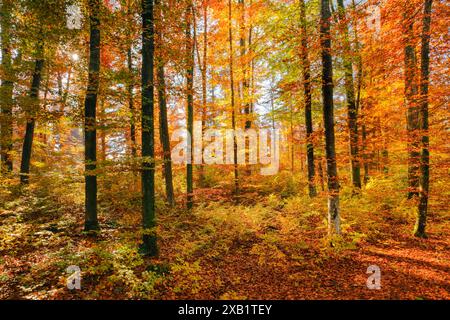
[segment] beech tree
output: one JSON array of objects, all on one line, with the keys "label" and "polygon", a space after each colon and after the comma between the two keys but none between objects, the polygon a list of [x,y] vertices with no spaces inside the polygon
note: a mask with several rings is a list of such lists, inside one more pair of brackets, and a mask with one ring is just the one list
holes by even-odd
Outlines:
[{"label": "beech tree", "polygon": [[[236,128],[236,116],[235,93],[234,68],[233,40],[232,19],[232,1],[230,0],[228,2],[228,23],[229,61],[230,90],[231,119],[231,123],[233,131],[233,133]],[[237,136],[233,135],[233,152],[234,174],[234,192],[236,196],[239,192],[239,184],[238,165],[237,144],[236,137]]]},{"label": "beech tree", "polygon": [[339,185],[336,161],[334,122],[333,84],[333,71],[331,51],[330,18],[331,20],[330,5],[329,0],[321,0],[320,38],[322,63],[322,88],[323,118],[325,133],[325,143],[327,170],[328,196],[328,221],[330,233],[341,234],[340,221],[339,194]]},{"label": "beech tree", "polygon": [[11,39],[13,16],[12,17],[13,1],[9,0],[5,0],[0,3],[1,17],[0,23],[1,31],[1,48],[2,52],[1,71],[2,74],[0,90],[0,102],[1,100],[0,110],[0,172],[12,173],[13,167],[12,151],[13,145],[12,141],[13,129],[13,115],[12,111],[13,107],[13,94],[14,74],[12,68],[12,61],[11,52],[12,50]]},{"label": "beech tree", "polygon": [[306,17],[306,8],[304,0],[300,0],[301,36],[301,59],[303,75],[303,84],[305,107],[305,117],[307,157],[309,192],[310,197],[316,196],[316,190],[314,181],[315,177],[314,150],[314,147],[312,139],[313,130],[312,111],[312,103],[311,80],[310,62],[308,56],[307,24]]},{"label": "beech tree", "polygon": [[100,229],[97,218],[97,149],[96,111],[97,105],[97,99],[99,88],[100,64],[100,47],[101,43],[100,26],[100,0],[89,0],[89,24],[90,28],[89,53],[89,73],[84,106],[84,128],[85,150],[85,231],[94,231]]},{"label": "beech tree", "polygon": [[414,8],[411,2],[405,2],[405,9],[403,16],[405,44],[404,49],[405,90],[405,101],[407,112],[406,124],[407,122],[408,139],[407,143],[408,147],[408,178],[409,184],[408,199],[418,195],[420,160],[420,148],[419,135],[420,123],[419,114],[420,108],[417,100],[418,90],[417,63],[416,50],[414,41],[414,19],[412,15]]},{"label": "beech tree", "polygon": [[142,215],[143,237],[140,251],[143,255],[156,256],[158,253],[156,230],[155,207],[155,182],[154,141],[154,34],[154,7],[153,0],[142,0],[142,103],[142,156],[143,160],[142,169]]},{"label": "beech tree", "polygon": [[347,117],[349,137],[350,157],[352,176],[352,181],[354,188],[361,189],[360,165],[358,147],[358,124],[357,119],[358,113],[355,92],[354,86],[353,67],[352,61],[353,57],[351,45],[348,32],[348,27],[346,19],[346,14],[343,0],[338,0],[339,17],[342,24],[343,34],[343,60],[345,76],[344,76],[347,107]]},{"label": "beech tree", "polygon": [[186,169],[187,203],[187,208],[192,210],[193,204],[193,160],[194,132],[193,128],[194,122],[194,93],[193,89],[194,83],[194,47],[192,33],[193,7],[192,2],[189,0],[187,6],[185,19],[186,25],[185,33],[186,39],[186,90],[187,112],[187,131],[190,138],[188,141],[188,149],[187,153],[189,158],[187,162]]},{"label": "beech tree", "polygon": [[173,189],[172,166],[169,131],[168,123],[167,110],[166,85],[165,74],[165,60],[163,48],[163,3],[159,0],[155,0],[155,6],[159,11],[158,20],[158,24],[156,29],[158,48],[157,70],[158,88],[159,117],[160,133],[160,139],[163,151],[163,164],[165,184],[167,202],[168,202],[171,207],[175,205],[174,193]]},{"label": "beech tree", "polygon": [[425,233],[428,208],[429,188],[429,168],[430,164],[429,143],[429,131],[428,108],[429,100],[428,96],[429,86],[430,44],[431,16],[432,0],[424,0],[421,42],[421,66],[420,89],[420,123],[422,136],[421,139],[421,157],[420,168],[419,191],[419,198],[418,215],[416,225],[415,235],[422,238],[426,237],[426,231]]}]

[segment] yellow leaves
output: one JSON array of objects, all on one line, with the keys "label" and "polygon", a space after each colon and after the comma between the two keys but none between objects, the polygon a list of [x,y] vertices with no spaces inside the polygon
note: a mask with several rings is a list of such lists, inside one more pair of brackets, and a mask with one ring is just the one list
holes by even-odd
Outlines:
[{"label": "yellow leaves", "polygon": [[196,294],[200,291],[201,287],[202,278],[200,274],[201,269],[200,264],[198,260],[193,263],[182,261],[171,266],[171,278],[175,281],[175,286],[172,291],[176,293],[192,294]]}]

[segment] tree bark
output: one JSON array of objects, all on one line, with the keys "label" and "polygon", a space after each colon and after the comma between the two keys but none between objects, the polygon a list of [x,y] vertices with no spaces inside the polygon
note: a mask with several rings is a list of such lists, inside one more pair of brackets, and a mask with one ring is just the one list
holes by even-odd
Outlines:
[{"label": "tree bark", "polygon": [[163,150],[163,160],[166,196],[168,203],[172,208],[175,204],[173,185],[172,168],[170,143],[167,110],[166,93],[165,72],[164,67],[165,63],[162,50],[163,37],[162,30],[162,15],[163,17],[161,2],[160,0],[155,0],[155,6],[159,7],[159,17],[160,21],[156,31],[159,50],[157,65],[158,91],[160,135],[160,139]]},{"label": "tree bark", "polygon": [[410,3],[407,3],[404,14],[405,38],[404,58],[405,62],[405,102],[407,110],[408,151],[408,179],[409,183],[408,198],[410,199],[418,195],[420,162],[420,142],[419,137],[420,121],[419,117],[420,109],[417,99],[418,90],[416,70],[416,58],[413,29],[414,21],[411,13],[413,9]]},{"label": "tree bark", "polygon": [[130,113],[130,129],[131,151],[131,156],[135,159],[137,155],[136,140],[136,132],[135,117],[134,94],[134,74],[132,62],[132,55],[131,44],[130,47],[127,51],[127,61],[129,76],[130,77],[127,89],[128,93],[128,105]]},{"label": "tree bark", "polygon": [[[25,131],[25,136],[23,140],[22,153],[22,160],[20,166],[20,182],[23,184],[27,184],[29,181],[30,167],[31,157],[31,153],[33,145],[34,133],[34,129],[36,122],[35,116],[38,110],[39,106],[39,91],[41,84],[42,75],[42,71],[44,67],[44,59],[37,59],[35,63],[32,82],[31,80],[30,98],[32,98],[32,104],[29,109],[27,113],[27,123]],[[41,49],[37,50],[41,53],[42,51]]]},{"label": "tree bark", "polygon": [[333,76],[331,50],[330,20],[331,18],[329,0],[321,0],[320,42],[321,44],[322,68],[322,87],[323,109],[323,115],[325,131],[325,145],[327,161],[328,191],[328,212],[329,234],[341,234],[340,224],[339,201],[339,186],[336,162],[334,120],[333,87]]},{"label": "tree bark", "polygon": [[0,19],[1,31],[2,59],[1,67],[3,76],[0,89],[0,124],[1,128],[0,135],[0,160],[0,172],[4,172],[9,173],[13,171],[13,161],[11,152],[13,147],[12,141],[13,131],[13,120],[12,116],[13,102],[13,80],[11,50],[11,42],[12,4],[11,0],[3,0],[1,7],[1,21]]},{"label": "tree bark", "polygon": [[89,59],[89,73],[87,89],[85,100],[85,124],[84,128],[85,134],[85,209],[85,231],[99,230],[99,226],[97,218],[97,175],[96,171],[97,167],[97,143],[96,120],[96,115],[97,99],[99,88],[100,56],[100,43],[101,39],[100,32],[100,22],[99,18],[100,10],[100,0],[89,0],[90,36],[89,50],[90,54]]},{"label": "tree bark", "polygon": [[426,236],[426,224],[428,207],[429,187],[429,140],[428,105],[429,75],[429,68],[430,60],[429,56],[430,52],[430,37],[432,0],[424,0],[424,10],[422,31],[421,40],[421,68],[420,91],[421,100],[420,113],[420,121],[422,136],[421,140],[422,144],[420,171],[421,175],[419,181],[419,198],[418,215],[416,225],[415,236],[425,238]]},{"label": "tree bark", "polygon": [[245,36],[245,0],[240,0],[238,1],[241,13],[240,26],[240,37],[239,41],[240,47],[240,51],[242,70],[243,77],[242,82],[242,89],[243,87],[242,95],[244,107],[245,121],[245,129],[251,129],[250,109],[250,105],[248,100],[249,92],[248,70],[248,66],[245,62],[247,51],[246,41]]},{"label": "tree bark", "polygon": [[140,247],[140,254],[151,256],[156,256],[158,252],[156,232],[155,209],[155,173],[154,150],[154,13],[153,0],[142,0],[142,68],[141,72],[142,82],[142,116],[141,120],[142,124],[142,156],[143,160],[141,177],[142,183],[142,211],[143,241]]},{"label": "tree bark", "polygon": [[194,143],[193,128],[194,117],[193,102],[193,90],[194,62],[194,47],[191,32],[193,9],[192,3],[190,2],[186,12],[186,28],[185,32],[186,36],[186,56],[187,60],[186,75],[187,113],[187,129],[190,136],[190,140],[188,144],[188,153],[190,157],[188,161],[186,170],[187,196],[187,208],[192,210],[194,198],[193,197],[193,148]]},{"label": "tree bark", "polygon": [[[233,44],[232,21],[232,1],[230,0],[228,2],[228,22],[229,44],[229,60],[230,82],[230,90],[231,106],[232,126],[233,132],[235,132],[236,126],[235,94],[234,81],[233,51]],[[233,145],[234,177],[234,191],[235,195],[239,195],[239,183],[238,170],[237,147],[237,143],[235,135],[233,133]]]},{"label": "tree bark", "polygon": [[353,68],[351,58],[351,47],[348,32],[348,26],[345,20],[346,16],[344,4],[343,0],[338,0],[339,17],[342,24],[344,24],[343,29],[343,60],[345,76],[344,75],[345,83],[345,88],[347,100],[347,117],[348,123],[349,141],[352,176],[352,181],[354,188],[359,189],[361,188],[361,184],[360,167],[358,147],[358,125],[357,120],[358,112],[355,97],[353,72]]},{"label": "tree bark", "polygon": [[306,8],[304,0],[300,0],[300,7],[301,31],[301,56],[303,71],[303,84],[305,104],[305,116],[306,136],[307,156],[308,176],[309,196],[313,197],[317,195],[315,184],[314,146],[312,138],[313,132],[312,109],[311,73],[310,68],[310,62],[308,56],[307,26],[306,21]]},{"label": "tree bark", "polygon": [[[208,4],[208,0],[204,0],[202,5],[203,7],[203,22],[204,26],[203,33],[203,54],[202,64],[198,65],[201,69],[202,89],[202,112],[201,116],[202,126],[202,135],[206,129],[207,105],[207,70],[208,38],[208,18],[207,14]],[[199,166],[199,180],[200,186],[205,186],[205,180],[204,165],[202,162]],[[200,62],[200,56],[198,53],[199,60]],[[202,147],[202,155],[203,153],[203,145]]]}]

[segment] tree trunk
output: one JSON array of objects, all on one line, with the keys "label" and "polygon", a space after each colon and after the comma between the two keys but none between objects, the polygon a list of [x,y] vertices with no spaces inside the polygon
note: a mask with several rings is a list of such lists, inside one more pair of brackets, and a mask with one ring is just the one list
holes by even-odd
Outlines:
[{"label": "tree trunk", "polygon": [[0,135],[0,147],[1,151],[0,156],[1,161],[0,166],[0,172],[12,173],[13,167],[13,161],[11,152],[13,147],[12,141],[13,131],[13,120],[12,116],[13,102],[13,77],[11,55],[11,41],[10,37],[11,31],[11,20],[12,2],[9,0],[3,0],[1,7],[1,21],[0,19],[1,29],[2,57],[1,69],[3,77],[1,82],[0,93],[0,124],[1,128]]},{"label": "tree trunk", "polygon": [[408,199],[418,195],[420,161],[420,150],[419,131],[420,127],[419,114],[420,108],[417,99],[418,89],[416,71],[416,55],[415,51],[413,27],[414,21],[412,15],[412,8],[411,4],[407,4],[405,9],[404,16],[405,33],[406,37],[405,42],[405,100],[407,111],[408,150],[408,178],[409,184]]},{"label": "tree trunk", "polygon": [[324,184],[324,176],[322,164],[322,157],[321,157],[318,162],[318,167],[320,179],[321,187],[322,192],[325,191]]},{"label": "tree trunk", "polygon": [[142,0],[142,79],[142,120],[142,156],[143,160],[141,177],[142,183],[142,212],[143,240],[139,250],[141,254],[151,256],[156,256],[158,252],[156,232],[155,209],[155,177],[154,146],[154,15],[153,0]]},{"label": "tree trunk", "polygon": [[422,135],[422,139],[421,161],[420,170],[421,176],[419,182],[419,198],[418,215],[416,225],[415,236],[424,238],[427,234],[425,233],[428,207],[429,187],[429,135],[428,131],[429,127],[428,120],[428,99],[429,77],[429,65],[430,61],[429,57],[430,49],[430,39],[431,17],[432,0],[424,0],[424,11],[421,41],[421,70],[420,91],[421,101],[420,120]]},{"label": "tree trunk", "polygon": [[[207,104],[207,69],[208,63],[207,65],[208,42],[208,16],[207,18],[208,1],[203,1],[203,22],[204,26],[203,35],[203,60],[201,65],[202,91],[202,115],[201,113],[202,120],[202,134],[205,132],[206,128]],[[202,162],[199,166],[199,180],[200,186],[205,186],[205,180],[204,165]],[[202,155],[203,153],[203,145],[202,147]]]},{"label": "tree trunk", "polygon": [[[233,132],[235,132],[236,126],[235,94],[234,81],[233,56],[233,45],[232,22],[232,1],[230,0],[228,2],[228,22],[229,44],[229,60],[230,82],[231,108],[232,114],[231,113],[232,119],[232,126]],[[235,195],[239,195],[239,189],[237,153],[237,143],[235,135],[233,133],[233,145],[234,177],[234,191]]]},{"label": "tree trunk", "polygon": [[[249,114],[250,128],[252,122],[254,107],[254,96],[255,84],[254,77],[255,61],[254,56],[252,50],[253,30],[253,26],[251,21],[249,27],[248,46],[248,50],[251,55],[251,58],[249,64],[250,69],[249,84],[249,110],[250,116]],[[253,1],[251,0],[249,2],[250,7],[252,7]],[[248,171],[251,173],[251,170]]]},{"label": "tree trunk", "polygon": [[186,180],[187,186],[187,208],[192,210],[194,198],[193,197],[193,148],[194,143],[193,128],[194,117],[193,102],[193,90],[194,62],[194,47],[192,39],[191,30],[193,10],[193,6],[190,2],[186,14],[186,28],[185,32],[186,36],[186,52],[187,60],[186,77],[187,111],[187,129],[190,136],[190,140],[188,144],[188,152],[190,159],[188,159]]},{"label": "tree trunk", "polygon": [[[39,93],[42,76],[42,73],[44,64],[44,60],[39,58],[35,62],[35,69],[33,74],[31,87],[30,92],[30,96],[32,99],[32,104],[29,109],[27,113],[27,122],[22,151],[21,167],[20,172],[20,179],[22,184],[28,184],[29,180],[30,165],[31,159],[32,147],[34,135],[35,123],[35,115],[37,114],[39,106]],[[38,50],[39,54],[42,54],[42,50],[40,47]]]},{"label": "tree trunk", "polygon": [[[163,35],[162,34],[162,8],[160,7],[159,14],[160,22],[156,32],[157,34],[157,40],[159,44],[159,50],[157,70],[158,86],[159,117],[160,125],[160,139],[163,150],[163,162],[166,193],[167,201],[172,208],[175,204],[173,188],[172,168],[170,143],[167,112],[166,93],[165,72],[164,67],[165,63],[162,50]],[[162,6],[160,0],[155,0],[155,6]]]},{"label": "tree trunk", "polygon": [[329,230],[330,234],[340,234],[339,193],[339,186],[336,162],[334,123],[333,85],[333,76],[331,50],[330,17],[331,18],[329,0],[321,0],[320,42],[321,44],[322,68],[322,87],[323,109],[323,115],[325,131],[325,145],[327,161],[328,191],[328,214]]},{"label": "tree trunk", "polygon": [[307,157],[309,192],[309,196],[313,198],[317,194],[314,180],[315,180],[314,150],[312,138],[313,132],[312,109],[311,73],[310,68],[310,62],[308,56],[307,26],[306,21],[306,9],[304,0],[300,1],[301,34],[301,57],[303,69],[303,84],[305,104],[305,117],[306,135]]},{"label": "tree trunk", "polygon": [[96,171],[97,167],[97,152],[96,115],[97,97],[99,89],[100,55],[100,22],[99,18],[100,10],[100,0],[89,0],[90,27],[89,60],[89,73],[87,90],[85,100],[85,125],[84,129],[85,133],[85,221],[85,231],[99,230],[99,226],[97,218],[97,175]]},{"label": "tree trunk", "polygon": [[362,137],[362,155],[363,161],[364,175],[364,179],[363,177],[364,184],[367,184],[369,180],[369,158],[367,152],[367,134],[366,123],[366,119],[365,115],[363,111],[364,105],[362,102],[361,107],[361,112],[363,116],[362,121],[361,135]]},{"label": "tree trunk", "polygon": [[[100,127],[100,150],[101,148],[100,157],[100,167],[102,168],[105,164],[106,160],[107,150],[106,128],[104,125]],[[105,106],[104,108],[105,99],[100,99],[99,106],[100,111],[99,122],[103,124],[105,124]],[[101,91],[99,91],[99,95],[101,95]]]},{"label": "tree trunk", "polygon": [[351,47],[349,39],[347,22],[345,21],[346,17],[343,0],[338,0],[339,16],[341,23],[346,24],[344,25],[343,44],[343,61],[345,73],[345,88],[347,100],[347,107],[348,113],[347,115],[348,123],[349,140],[351,163],[352,177],[352,181],[354,188],[359,189],[361,188],[360,166],[358,150],[358,129],[357,118],[358,112],[355,97],[353,73],[353,68],[351,58]]},{"label": "tree trunk", "polygon": [[134,95],[134,75],[132,61],[132,55],[131,44],[130,47],[127,51],[127,61],[129,76],[129,81],[127,91],[128,89],[128,103],[130,114],[130,129],[131,151],[131,155],[134,160],[137,155],[136,140],[136,131],[135,118]]},{"label": "tree trunk", "polygon": [[293,117],[294,109],[293,111],[293,106],[294,105],[290,104],[290,137],[291,147],[290,151],[291,151],[290,157],[291,165],[291,172],[294,173],[294,159],[295,155],[294,142],[294,134]]},{"label": "tree trunk", "polygon": [[247,63],[245,62],[247,51],[245,35],[245,4],[244,0],[239,0],[239,4],[241,13],[240,30],[240,40],[239,38],[241,61],[243,78],[242,83],[243,92],[242,93],[244,107],[245,121],[245,129],[251,128],[250,109],[250,105],[248,100],[249,92],[248,69]]}]

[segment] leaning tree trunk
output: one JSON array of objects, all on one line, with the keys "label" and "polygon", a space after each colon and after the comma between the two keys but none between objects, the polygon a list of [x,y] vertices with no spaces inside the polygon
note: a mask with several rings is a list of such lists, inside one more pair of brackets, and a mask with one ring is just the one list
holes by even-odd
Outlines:
[{"label": "leaning tree trunk", "polygon": [[307,25],[306,27],[306,9],[304,0],[301,0],[300,5],[301,23],[302,27],[301,36],[301,56],[303,71],[303,82],[305,105],[305,122],[306,130],[307,152],[308,179],[309,185],[309,196],[313,198],[317,194],[315,186],[315,181],[314,148],[312,138],[313,132],[312,109],[311,73],[310,68],[310,62],[308,56]]},{"label": "leaning tree trunk", "polygon": [[418,195],[420,160],[420,146],[419,135],[420,123],[419,114],[420,108],[417,99],[418,91],[416,69],[416,57],[414,41],[414,21],[412,15],[412,9],[410,4],[407,4],[404,14],[405,37],[406,35],[404,52],[405,68],[405,100],[407,111],[408,150],[408,177],[409,185],[408,198],[410,199]]},{"label": "leaning tree trunk", "polygon": [[143,241],[140,247],[140,253],[144,255],[155,256],[158,254],[156,231],[155,210],[155,183],[154,142],[154,44],[154,15],[153,0],[142,0],[142,84],[142,102],[142,156],[143,160],[142,169],[142,213]]},{"label": "leaning tree trunk", "polygon": [[[172,166],[169,133],[167,112],[166,91],[165,75],[164,64],[165,64],[162,49],[162,43],[163,39],[162,32],[162,8],[159,9],[159,16],[160,22],[157,31],[157,39],[159,46],[159,52],[157,64],[158,92],[159,111],[160,133],[160,139],[163,150],[165,187],[166,187],[166,198],[170,206],[174,206],[175,202],[173,188]],[[160,0],[155,0],[155,6],[161,6]]]},{"label": "leaning tree trunk", "polygon": [[97,143],[96,120],[96,115],[97,99],[99,88],[100,56],[100,22],[99,18],[100,10],[100,0],[89,0],[90,27],[89,60],[89,72],[87,90],[85,100],[85,122],[84,127],[85,149],[85,231],[99,230],[99,226],[97,218],[97,175],[96,171],[97,167]]},{"label": "leaning tree trunk", "polygon": [[13,120],[12,116],[13,102],[13,77],[11,57],[11,41],[10,37],[11,33],[11,20],[12,2],[9,0],[3,0],[1,7],[1,21],[0,19],[1,31],[2,59],[1,67],[2,75],[0,91],[0,142],[0,147],[1,151],[0,156],[1,161],[0,166],[0,172],[12,172],[13,168],[13,161],[11,152],[13,147],[12,141],[13,131]]},{"label": "leaning tree trunk", "polygon": [[[20,180],[22,184],[27,184],[29,181],[29,177],[31,157],[32,147],[34,137],[35,119],[39,106],[39,93],[42,76],[42,72],[44,64],[44,59],[37,59],[35,62],[35,67],[32,79],[32,82],[30,92],[31,103],[30,108],[27,112],[27,120],[25,134],[23,143],[21,164],[20,173]],[[39,54],[42,54],[41,44],[38,50]]]},{"label": "leaning tree trunk", "polygon": [[333,76],[331,50],[330,17],[331,19],[330,9],[328,0],[321,0],[320,42],[321,44],[322,68],[322,87],[323,109],[323,116],[325,131],[325,145],[327,161],[328,193],[328,214],[329,230],[330,234],[340,234],[339,193],[339,185],[337,171],[335,145],[334,120],[333,87]]},{"label": "leaning tree trunk", "polygon": [[420,237],[426,237],[426,233],[425,231],[428,207],[429,187],[429,135],[428,131],[429,127],[428,120],[428,98],[429,76],[429,68],[430,36],[432,0],[424,0],[424,16],[423,16],[421,56],[421,77],[420,86],[421,106],[420,114],[422,137],[421,163],[420,168],[421,175],[419,181],[419,210],[416,225],[415,236]]}]

